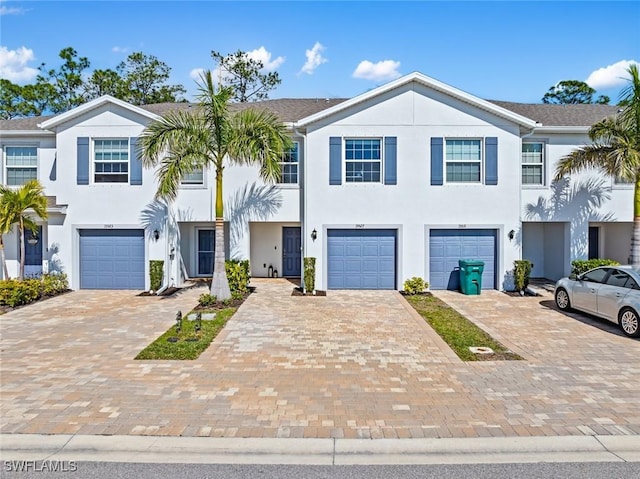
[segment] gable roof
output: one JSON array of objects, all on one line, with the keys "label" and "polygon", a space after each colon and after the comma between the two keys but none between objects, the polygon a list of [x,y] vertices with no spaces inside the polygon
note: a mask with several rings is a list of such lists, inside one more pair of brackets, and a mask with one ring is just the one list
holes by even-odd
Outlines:
[{"label": "gable roof", "polygon": [[151,113],[139,107],[109,95],[104,95],[51,118],[37,125],[44,129],[50,129],[69,121],[93,109],[106,104],[113,104],[148,118],[152,119],[156,119],[157,115]]},{"label": "gable roof", "polygon": [[408,84],[415,83],[420,84],[426,87],[442,93],[511,121],[519,125],[533,129],[536,125],[535,121],[517,113],[472,95],[439,81],[418,72],[413,72],[398,79],[364,93],[333,107],[325,109],[315,114],[306,117],[297,122],[297,126],[304,126],[328,117],[346,109],[372,99],[393,90]]},{"label": "gable roof", "polygon": [[538,122],[545,126],[582,126],[589,127],[608,116],[615,114],[620,107],[613,105],[589,104],[532,104],[508,102],[504,101],[488,100],[492,103]]}]

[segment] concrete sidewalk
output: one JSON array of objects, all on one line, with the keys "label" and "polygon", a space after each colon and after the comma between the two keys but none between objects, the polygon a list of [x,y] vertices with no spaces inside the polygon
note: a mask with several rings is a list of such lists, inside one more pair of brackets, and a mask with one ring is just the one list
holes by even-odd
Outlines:
[{"label": "concrete sidewalk", "polygon": [[4,434],[0,436],[0,456],[3,461],[90,461],[156,463],[252,464],[370,465],[395,464],[463,464],[496,463],[572,462],[640,462],[640,436],[557,436],[553,437],[385,439],[373,440],[343,439],[219,438],[201,437],[113,436]]}]

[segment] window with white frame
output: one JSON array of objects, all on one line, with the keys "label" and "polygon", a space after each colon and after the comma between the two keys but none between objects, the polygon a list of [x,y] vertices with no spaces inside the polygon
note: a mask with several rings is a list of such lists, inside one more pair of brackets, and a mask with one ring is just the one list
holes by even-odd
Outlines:
[{"label": "window with white frame", "polygon": [[544,185],[544,144],[540,142],[523,142],[522,145],[521,165],[522,169],[522,185]]},{"label": "window with white frame", "polygon": [[200,186],[204,184],[204,171],[201,167],[196,169],[184,175],[181,180],[181,185],[186,186]]},{"label": "window with white frame", "polygon": [[632,180],[624,179],[621,177],[617,175],[614,178],[614,185],[617,186],[626,186],[634,184]]},{"label": "window with white frame", "polygon": [[346,173],[345,178],[346,182],[368,182],[381,183],[382,160],[381,139],[345,139],[345,165]]},{"label": "window with white frame", "polygon": [[282,155],[282,161],[280,162],[281,172],[279,183],[282,184],[298,184],[298,175],[299,153],[299,142],[294,142],[292,147]]},{"label": "window with white frame", "polygon": [[94,139],[94,179],[95,183],[127,183],[129,180],[129,139]]},{"label": "window with white frame", "polygon": [[21,186],[29,181],[37,178],[38,150],[36,146],[5,146],[5,177],[7,186]]},{"label": "window with white frame", "polygon": [[478,183],[481,181],[482,161],[482,141],[473,139],[446,139],[446,182],[469,183]]}]

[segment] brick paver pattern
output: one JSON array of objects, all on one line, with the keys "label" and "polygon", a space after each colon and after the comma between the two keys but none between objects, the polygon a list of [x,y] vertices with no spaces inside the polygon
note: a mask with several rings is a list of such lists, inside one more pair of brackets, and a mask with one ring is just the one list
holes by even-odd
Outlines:
[{"label": "brick paver pattern", "polygon": [[564,315],[554,308],[552,296],[515,298],[496,291],[483,291],[482,296],[465,296],[451,291],[435,293],[527,360],[462,362],[406,303],[399,293],[391,291],[330,291],[326,297],[292,297],[292,283],[281,280],[253,280],[256,289],[212,344],[196,361],[135,361],[136,354],[174,323],[176,311],[189,312],[204,288],[187,289],[171,298],[139,297],[128,291],[77,291],[1,315],[1,355],[0,433],[169,435],[173,436],[389,438],[640,434],[640,341],[621,336],[615,325],[579,314]]}]

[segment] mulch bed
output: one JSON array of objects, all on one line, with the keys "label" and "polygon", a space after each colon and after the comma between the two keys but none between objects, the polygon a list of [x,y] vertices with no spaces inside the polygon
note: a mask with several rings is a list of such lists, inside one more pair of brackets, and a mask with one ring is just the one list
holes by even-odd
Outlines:
[{"label": "mulch bed", "polygon": [[143,297],[156,296],[170,296],[174,294],[184,288],[173,287],[169,287],[161,293],[160,294],[152,293],[148,292],[150,291],[144,291],[138,294],[137,296]]},{"label": "mulch bed", "polygon": [[521,295],[520,292],[516,291],[504,291],[502,292],[508,296],[515,297],[534,297],[539,296],[538,294],[527,291],[526,290],[524,295]]},{"label": "mulch bed", "polygon": [[302,288],[298,287],[295,287],[292,292],[292,296],[307,296],[311,297],[318,296],[327,296],[326,291],[322,290],[316,290],[316,294],[314,295],[310,293],[305,294]]},{"label": "mulch bed", "polygon": [[221,310],[232,307],[236,308],[243,304],[246,299],[255,291],[256,287],[249,287],[249,292],[245,293],[243,297],[239,299],[230,299],[226,301],[218,301],[215,303],[205,306],[199,304],[194,307],[192,311],[198,311],[202,310],[211,311]]}]

